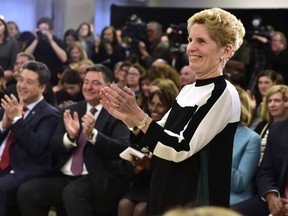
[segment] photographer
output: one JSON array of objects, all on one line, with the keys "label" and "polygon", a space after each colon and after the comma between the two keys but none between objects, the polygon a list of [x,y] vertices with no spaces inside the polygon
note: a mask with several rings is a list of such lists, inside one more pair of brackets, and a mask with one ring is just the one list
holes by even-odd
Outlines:
[{"label": "photographer", "polygon": [[266,37],[259,35],[253,35],[253,38],[257,40],[262,43],[263,43],[264,49],[265,58],[266,62],[265,67],[267,69],[271,69],[276,71],[283,75],[285,84],[288,84],[288,57],[287,44],[287,40],[285,36],[282,32],[278,31],[274,31],[272,34],[271,41]]},{"label": "photographer", "polygon": [[182,67],[188,64],[188,58],[186,54],[187,40],[187,32],[186,23],[181,23],[176,25],[174,24],[170,24],[166,31],[166,34],[167,35],[162,35],[162,42],[163,40],[163,36],[165,39],[165,36],[167,37],[168,43],[170,48],[171,64],[174,67],[179,71],[180,71]]},{"label": "photographer", "polygon": [[160,23],[156,22],[152,21],[154,22],[149,22],[147,25],[147,38],[149,45],[148,49],[143,41],[139,41],[139,50],[141,57],[141,64],[143,64],[146,68],[150,67],[153,61],[159,58],[163,59],[169,62],[170,62],[170,50],[169,46],[165,43],[161,41],[162,31],[162,27]]},{"label": "photographer", "polygon": [[53,30],[54,26],[52,20],[47,17],[43,17],[38,20],[37,24],[37,28],[35,31],[35,38],[33,42],[26,48],[25,52],[29,53],[34,55],[36,60],[45,63],[51,71],[51,78],[50,82],[53,84],[57,84],[57,73],[61,68],[67,60],[67,54],[65,51],[65,46],[62,40],[53,35]]}]

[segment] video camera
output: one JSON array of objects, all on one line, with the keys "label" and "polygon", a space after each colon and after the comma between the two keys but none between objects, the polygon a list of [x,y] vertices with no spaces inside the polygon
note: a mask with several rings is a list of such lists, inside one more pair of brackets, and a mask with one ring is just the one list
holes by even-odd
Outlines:
[{"label": "video camera", "polygon": [[256,15],[256,16],[253,17],[252,22],[252,30],[247,32],[248,40],[250,40],[252,45],[255,47],[257,47],[261,46],[259,43],[259,41],[257,39],[253,38],[253,35],[264,37],[269,40],[271,40],[273,31],[273,27],[271,26],[264,26],[263,23],[262,18]]},{"label": "video camera", "polygon": [[141,20],[137,15],[134,14],[130,16],[129,19],[122,28],[122,35],[124,40],[127,44],[128,48],[130,52],[130,56],[133,60],[134,59],[139,57],[139,52],[138,45],[139,41],[141,41],[146,42],[147,38],[147,28],[146,23]]},{"label": "video camera", "polygon": [[172,53],[174,51],[181,51],[180,48],[183,43],[184,43],[183,36],[185,36],[185,40],[187,35],[186,24],[184,23],[180,23],[182,24],[174,25],[176,24],[171,24],[170,27],[167,28],[166,32],[168,36],[170,44],[171,49]]},{"label": "video camera", "polygon": [[187,40],[186,42],[187,35],[187,31],[186,24],[184,23],[177,24],[179,25],[172,24],[167,28],[166,33],[169,39],[170,46],[170,50],[172,57],[172,59],[177,59],[185,52],[187,45]]}]

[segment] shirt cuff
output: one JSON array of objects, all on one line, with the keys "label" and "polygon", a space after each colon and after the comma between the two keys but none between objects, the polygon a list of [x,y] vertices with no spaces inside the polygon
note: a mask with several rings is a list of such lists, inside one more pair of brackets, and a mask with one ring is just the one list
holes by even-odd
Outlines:
[{"label": "shirt cuff", "polygon": [[266,193],[274,192],[278,194],[278,197],[280,197],[280,195],[279,191],[275,190],[271,190],[267,192],[262,196],[261,195],[261,199],[266,202],[268,201],[264,198],[264,195],[268,194]]},{"label": "shirt cuff", "polygon": [[70,142],[72,141],[68,138],[68,133],[66,132],[63,137],[63,143],[66,148],[70,148],[75,147],[77,146],[76,139],[74,142]]},{"label": "shirt cuff", "polygon": [[2,126],[2,120],[0,123],[0,130],[3,134],[7,129],[4,129]]},{"label": "shirt cuff", "polygon": [[12,124],[15,124],[18,120],[22,118],[22,116],[15,116],[12,122]]},{"label": "shirt cuff", "polygon": [[88,141],[94,145],[95,145],[97,136],[98,134],[98,130],[94,128],[92,131],[92,132],[88,138]]}]

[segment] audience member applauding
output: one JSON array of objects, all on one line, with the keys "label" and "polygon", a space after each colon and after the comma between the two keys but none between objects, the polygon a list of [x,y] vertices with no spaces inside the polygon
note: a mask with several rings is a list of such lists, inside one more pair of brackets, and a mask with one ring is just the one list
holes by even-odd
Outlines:
[{"label": "audience member applauding", "polygon": [[112,81],[113,74],[108,68],[102,65],[93,65],[87,69],[87,71],[82,88],[85,101],[79,102],[67,107],[63,111],[63,118],[59,121],[54,134],[51,139],[51,147],[56,158],[55,165],[55,172],[43,178],[36,178],[22,185],[18,192],[18,200],[23,216],[47,216],[49,210],[52,205],[59,210],[64,205],[67,216],[91,216],[93,211],[96,214],[114,215],[120,198],[124,195],[127,189],[130,177],[130,172],[125,161],[119,158],[119,153],[129,146],[129,131],[125,125],[120,121],[111,116],[102,106],[99,102],[100,99],[99,94],[100,89],[110,84]]},{"label": "audience member applauding", "polygon": [[51,171],[51,153],[49,150],[49,142],[60,116],[60,112],[54,107],[50,105],[44,100],[43,96],[50,78],[50,73],[46,65],[42,63],[33,61],[28,61],[23,66],[17,82],[17,89],[19,100],[13,95],[6,95],[1,101],[2,108],[0,112],[1,119],[0,126],[1,131],[0,136],[1,141],[0,154],[0,215],[6,215],[6,206],[12,205],[16,205],[16,193],[19,186],[23,183],[33,178],[44,175]]}]

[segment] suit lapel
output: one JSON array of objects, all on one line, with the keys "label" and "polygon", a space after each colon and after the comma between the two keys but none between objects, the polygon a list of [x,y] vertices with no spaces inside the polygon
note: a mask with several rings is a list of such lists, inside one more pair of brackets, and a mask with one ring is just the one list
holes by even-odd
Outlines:
[{"label": "suit lapel", "polygon": [[102,108],[95,122],[94,128],[102,130],[101,129],[101,128],[104,124],[105,126],[105,121],[107,121],[108,116],[108,112],[103,108]]},{"label": "suit lapel", "polygon": [[[81,123],[81,119],[86,113],[87,107],[87,103],[83,101],[84,102],[80,102],[79,101],[78,106],[76,106],[74,110],[71,111],[76,111],[78,114],[79,120]],[[72,115],[74,114],[72,113],[71,113]]]},{"label": "suit lapel", "polygon": [[24,120],[26,124],[27,123],[30,122],[36,115],[40,113],[42,108],[45,106],[47,106],[47,104],[45,100],[43,98],[37,105],[36,103],[36,107],[35,105],[33,109],[32,109]]}]

